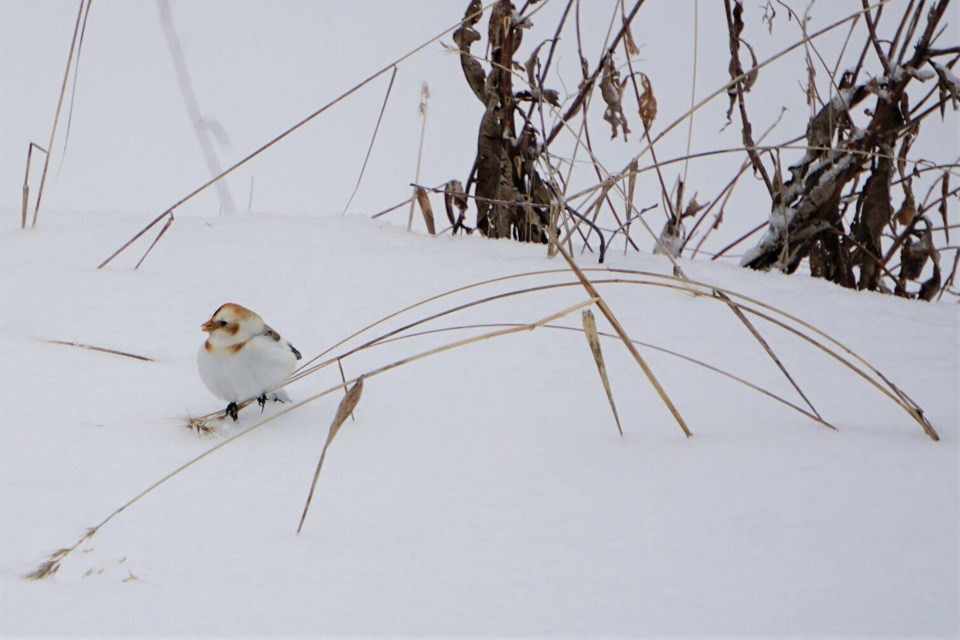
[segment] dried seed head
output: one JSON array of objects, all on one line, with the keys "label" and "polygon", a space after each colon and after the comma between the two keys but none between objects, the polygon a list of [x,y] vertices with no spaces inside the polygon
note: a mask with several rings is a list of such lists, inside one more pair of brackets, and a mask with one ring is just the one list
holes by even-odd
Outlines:
[{"label": "dried seed head", "polygon": [[650,79],[645,73],[641,73],[640,78],[643,91],[640,97],[640,104],[639,106],[640,116],[645,128],[649,130],[657,115],[657,102]]}]

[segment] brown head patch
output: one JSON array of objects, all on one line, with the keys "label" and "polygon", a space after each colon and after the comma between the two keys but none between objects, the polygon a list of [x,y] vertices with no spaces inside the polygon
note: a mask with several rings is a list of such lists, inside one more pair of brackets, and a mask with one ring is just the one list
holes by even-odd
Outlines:
[{"label": "brown head patch", "polygon": [[231,323],[222,329],[231,336],[235,336],[239,331],[240,328],[238,323]]},{"label": "brown head patch", "polygon": [[222,311],[226,310],[232,313],[237,317],[242,319],[243,318],[253,317],[258,316],[254,312],[240,305],[233,303],[225,303],[214,312],[213,317],[215,317]]}]

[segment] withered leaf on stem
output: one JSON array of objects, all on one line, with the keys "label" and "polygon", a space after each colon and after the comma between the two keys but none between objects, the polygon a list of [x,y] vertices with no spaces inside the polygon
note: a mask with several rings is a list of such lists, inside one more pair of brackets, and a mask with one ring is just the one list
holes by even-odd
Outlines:
[{"label": "withered leaf on stem", "polygon": [[740,40],[747,48],[751,55],[752,65],[750,71],[746,73],[746,77],[743,81],[743,85],[742,89],[744,93],[749,92],[755,84],[758,78],[759,70],[759,63],[753,47],[746,40]]},{"label": "withered leaf on stem", "polygon": [[806,62],[807,76],[807,85],[805,90],[806,98],[806,104],[812,108],[816,103],[817,92],[815,79],[816,77],[816,69],[808,55]]},{"label": "withered leaf on stem", "polygon": [[531,91],[535,92],[539,84],[536,75],[536,71],[538,64],[538,59],[539,51],[546,42],[544,41],[539,44],[533,51],[524,65],[527,77],[527,81]]},{"label": "withered leaf on stem", "polygon": [[727,123],[731,123],[733,110],[738,96],[738,83],[735,79],[739,77],[742,72],[742,66],[739,58],[740,36],[745,26],[742,18],[743,8],[741,0],[736,0],[731,13],[728,9],[728,29],[729,47],[731,55],[728,65],[728,73],[731,79],[731,84],[726,88],[729,99],[729,104],[726,116]]},{"label": "withered leaf on stem", "polygon": [[650,79],[645,73],[641,73],[640,78],[643,91],[640,96],[639,105],[639,113],[645,129],[649,129],[657,115],[657,102]]},{"label": "withered leaf on stem", "polygon": [[924,231],[920,232],[915,229],[910,229],[905,232],[907,236],[902,245],[900,257],[901,261],[900,278],[904,280],[918,280],[928,260],[936,254],[933,244],[931,226],[926,217],[919,219],[925,226]]},{"label": "withered leaf on stem", "polygon": [[690,200],[686,208],[682,213],[681,218],[686,218],[695,216],[705,205],[699,204],[696,199],[696,193]]},{"label": "withered leaf on stem", "polygon": [[[455,235],[462,223],[465,212],[468,207],[468,203],[462,183],[458,180],[453,179],[447,182],[444,189],[444,201],[446,213],[449,221],[453,227],[453,232]],[[459,213],[455,215],[453,210],[454,206],[458,209]]]},{"label": "withered leaf on stem", "polygon": [[939,109],[942,120],[945,116],[945,108],[948,101],[952,102],[954,110],[956,111],[960,102],[960,86],[953,75],[948,73],[947,69],[943,66],[931,60],[931,63],[938,77],[939,101]]},{"label": "withered leaf on stem", "polygon": [[743,11],[743,7],[742,0],[735,0],[735,2],[732,13],[733,17],[733,37],[739,38],[744,28],[744,22],[742,17]]},{"label": "withered leaf on stem", "polygon": [[856,226],[858,240],[868,240],[879,246],[880,238],[884,227],[889,221],[893,213],[890,201],[890,186],[892,163],[889,158],[881,158],[865,183],[858,202],[859,214],[859,222]]},{"label": "withered leaf on stem", "polygon": [[623,436],[623,432],[610,386],[607,372],[602,354],[595,317],[589,308],[582,311],[582,319],[584,331],[593,356],[607,396],[620,435]]},{"label": "withered leaf on stem", "polygon": [[857,215],[852,226],[855,239],[863,245],[865,250],[859,254],[859,264],[861,271],[858,287],[862,289],[876,290],[880,282],[880,270],[877,263],[881,254],[881,235],[886,225],[890,223],[894,213],[890,200],[890,183],[893,171],[893,161],[888,157],[881,157],[865,183],[857,203]]},{"label": "withered leaf on stem", "polygon": [[627,140],[627,136],[630,132],[623,110],[622,103],[623,87],[620,82],[620,76],[612,56],[608,55],[605,60],[600,85],[602,98],[607,106],[603,119],[611,125],[612,131],[611,139],[616,138],[621,127],[623,132],[624,140]]},{"label": "withered leaf on stem", "polygon": [[582,80],[578,87],[578,90],[582,91],[587,81],[590,76],[589,64],[588,60],[584,57],[580,55],[580,63],[582,76]]},{"label": "withered leaf on stem", "polygon": [[362,396],[364,379],[362,375],[350,389],[340,403],[332,423],[314,474],[311,486],[297,530],[298,535],[300,533],[312,501],[316,486],[325,458],[328,449],[346,419],[352,414]]},{"label": "withered leaf on stem", "polygon": [[[916,137],[916,130],[914,129],[906,134],[902,139],[900,149],[897,156],[897,166],[898,172],[901,178],[905,178],[906,165],[907,161],[907,156],[912,145]],[[907,97],[905,93],[903,97]]]},{"label": "withered leaf on stem", "polygon": [[941,272],[938,264],[934,261],[934,271],[932,277],[923,282],[918,293],[918,298],[924,301],[930,302],[940,289],[941,283]]},{"label": "withered leaf on stem", "polygon": [[484,89],[486,80],[486,73],[480,63],[470,54],[471,45],[482,37],[473,27],[480,19],[482,11],[482,4],[480,0],[471,0],[465,13],[463,25],[453,33],[452,37],[460,51],[460,59],[462,70],[470,88],[481,102],[485,101]]},{"label": "withered leaf on stem", "polygon": [[941,185],[941,197],[938,209],[943,222],[946,240],[949,244],[948,204],[947,203],[950,193],[950,188],[949,184],[950,172],[946,169],[943,174]]},{"label": "withered leaf on stem", "polygon": [[624,23],[624,34],[625,46],[628,54],[632,57],[640,54],[639,47],[636,45],[629,24]]},{"label": "withered leaf on stem", "polygon": [[910,225],[916,216],[917,212],[914,196],[910,185],[910,181],[903,182],[904,192],[904,199],[900,207],[895,216],[896,221],[903,225]]},{"label": "withered leaf on stem", "polygon": [[424,219],[428,231],[430,235],[436,235],[436,231],[433,213],[430,203],[428,195],[422,187],[417,186],[415,189],[416,197]]}]

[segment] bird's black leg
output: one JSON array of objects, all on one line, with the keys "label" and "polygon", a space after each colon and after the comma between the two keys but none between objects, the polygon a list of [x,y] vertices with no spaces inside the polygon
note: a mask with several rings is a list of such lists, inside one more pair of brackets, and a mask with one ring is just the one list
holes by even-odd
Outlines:
[{"label": "bird's black leg", "polygon": [[234,402],[230,402],[227,407],[225,411],[227,416],[231,417],[235,423],[238,422],[238,413],[239,409],[237,404]]},{"label": "bird's black leg", "polygon": [[267,399],[266,395],[265,393],[256,399],[258,403],[261,408],[261,413],[263,413]]}]

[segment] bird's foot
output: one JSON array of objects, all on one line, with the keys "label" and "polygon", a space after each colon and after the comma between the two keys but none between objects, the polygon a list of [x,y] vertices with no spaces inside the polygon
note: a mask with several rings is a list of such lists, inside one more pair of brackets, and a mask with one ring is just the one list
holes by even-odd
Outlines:
[{"label": "bird's foot", "polygon": [[262,394],[261,396],[257,398],[257,402],[261,408],[261,413],[263,413],[267,399],[266,394]]},{"label": "bird's foot", "polygon": [[226,408],[225,412],[228,417],[232,418],[235,423],[238,422],[238,418],[239,406],[234,402],[230,402]]}]

